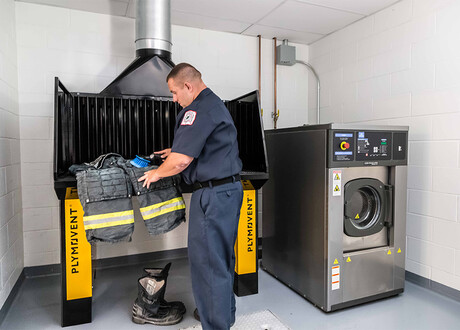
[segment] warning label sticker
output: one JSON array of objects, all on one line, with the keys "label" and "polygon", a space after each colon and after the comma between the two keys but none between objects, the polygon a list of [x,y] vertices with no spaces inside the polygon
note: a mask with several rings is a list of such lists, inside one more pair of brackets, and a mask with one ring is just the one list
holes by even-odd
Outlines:
[{"label": "warning label sticker", "polygon": [[340,170],[336,170],[334,171],[333,171],[332,190],[332,195],[335,196],[341,196],[341,181],[342,171]]},{"label": "warning label sticker", "polygon": [[332,273],[331,290],[336,290],[340,288],[340,266],[337,265],[332,267]]}]

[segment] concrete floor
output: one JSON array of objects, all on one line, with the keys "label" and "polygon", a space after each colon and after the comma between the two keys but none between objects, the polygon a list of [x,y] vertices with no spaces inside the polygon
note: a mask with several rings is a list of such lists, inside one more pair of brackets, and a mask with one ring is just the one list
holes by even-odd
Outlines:
[{"label": "concrete floor", "polygon": [[[411,329],[460,329],[460,303],[406,281],[406,291],[401,295],[327,314],[320,310],[262,270],[259,273],[259,294],[245,297],[237,298],[237,316],[267,309],[273,313],[286,325],[292,329],[402,329],[406,330]],[[132,305],[137,293],[137,279],[142,273],[143,265],[129,266],[99,270],[94,284],[93,301],[93,323],[71,327],[67,329],[143,329],[175,329],[184,328],[197,324],[192,315],[194,307],[187,259],[175,259],[172,264],[166,294],[166,300],[182,300],[186,306],[187,312],[182,322],[175,326],[157,327],[150,325],[135,325],[131,320]],[[0,329],[60,329],[60,276],[47,276],[26,279]],[[158,267],[165,265],[167,261],[153,263],[149,266]]]}]

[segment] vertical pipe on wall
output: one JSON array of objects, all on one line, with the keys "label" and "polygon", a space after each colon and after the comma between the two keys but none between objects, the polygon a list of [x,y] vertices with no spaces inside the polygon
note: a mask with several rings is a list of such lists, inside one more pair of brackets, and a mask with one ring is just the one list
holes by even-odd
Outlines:
[{"label": "vertical pipe on wall", "polygon": [[[261,90],[261,35],[259,35],[257,36],[258,40],[258,71],[258,83],[259,97],[260,103],[262,103]],[[263,117],[263,110],[261,107],[261,114]]]},{"label": "vertical pipe on wall", "polygon": [[[313,67],[308,63],[304,61],[298,60],[296,60],[296,63],[299,63],[304,65],[312,72],[314,76],[317,81],[317,124],[320,124],[320,80],[318,75]],[[308,120],[308,114],[307,116],[307,122]]]},{"label": "vertical pipe on wall", "polygon": [[277,62],[276,54],[277,38],[275,37],[273,38],[274,42],[274,109],[272,114],[274,126],[274,130],[275,129],[277,128],[277,124],[278,114],[279,116],[277,109],[277,66],[276,62]]}]

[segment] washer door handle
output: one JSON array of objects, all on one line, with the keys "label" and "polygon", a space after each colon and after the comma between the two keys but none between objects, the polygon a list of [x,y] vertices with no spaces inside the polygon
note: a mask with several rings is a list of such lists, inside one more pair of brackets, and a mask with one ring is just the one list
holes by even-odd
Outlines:
[{"label": "washer door handle", "polygon": [[393,226],[394,222],[393,221],[393,204],[394,186],[392,185],[384,185],[384,195],[385,200],[384,205],[386,205],[385,212],[385,218],[384,222],[385,226],[389,228]]}]

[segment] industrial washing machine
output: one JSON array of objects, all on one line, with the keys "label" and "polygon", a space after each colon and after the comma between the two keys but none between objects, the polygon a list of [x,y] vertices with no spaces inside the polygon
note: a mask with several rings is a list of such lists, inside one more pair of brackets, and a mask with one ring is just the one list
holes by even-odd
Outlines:
[{"label": "industrial washing machine", "polygon": [[326,124],[265,131],[270,177],[263,189],[263,213],[262,268],[323,310],[327,312],[398,294],[404,292],[405,268],[405,243],[408,127],[394,126],[353,126],[342,124]]}]

